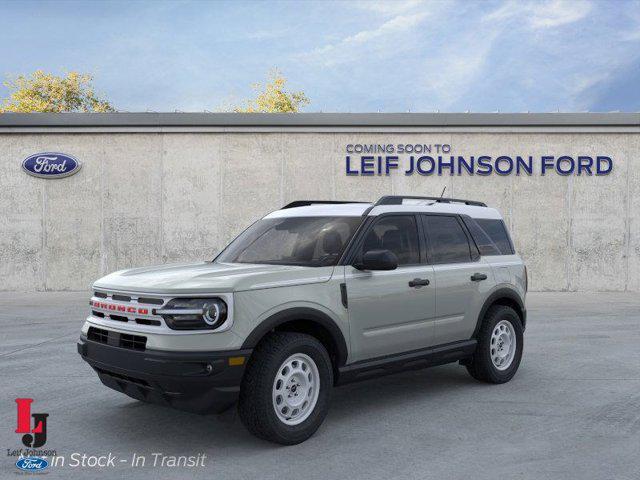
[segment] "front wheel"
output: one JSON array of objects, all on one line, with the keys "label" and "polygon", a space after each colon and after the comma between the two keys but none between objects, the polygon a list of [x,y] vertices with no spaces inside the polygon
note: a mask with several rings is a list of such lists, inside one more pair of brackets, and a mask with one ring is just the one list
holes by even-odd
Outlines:
[{"label": "front wheel", "polygon": [[260,438],[277,443],[290,445],[302,442],[311,436],[319,427],[327,413],[333,381],[333,374],[331,361],[325,347],[315,338],[306,334],[290,332],[276,332],[271,334],[260,343],[251,357],[242,382],[238,407],[240,418],[249,431]]},{"label": "front wheel", "polygon": [[501,305],[489,307],[482,324],[477,338],[478,342],[476,351],[466,367],[471,376],[478,380],[490,383],[504,383],[510,380],[515,374],[519,366],[523,349],[523,332],[520,318],[513,308]]}]

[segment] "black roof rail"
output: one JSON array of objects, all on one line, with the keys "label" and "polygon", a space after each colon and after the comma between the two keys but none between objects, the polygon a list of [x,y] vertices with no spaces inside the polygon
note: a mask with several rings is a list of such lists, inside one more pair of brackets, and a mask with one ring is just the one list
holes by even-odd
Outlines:
[{"label": "black roof rail", "polygon": [[485,203],[477,201],[471,200],[442,197],[407,196],[401,195],[396,195],[392,196],[382,196],[373,206],[384,205],[401,205],[404,199],[423,200],[430,200],[436,203],[460,203],[473,206],[488,207]]},{"label": "black roof rail", "polygon": [[357,201],[345,201],[323,200],[298,200],[291,202],[281,209],[286,209],[307,206],[318,204],[339,204],[362,203],[369,203],[371,202]]}]

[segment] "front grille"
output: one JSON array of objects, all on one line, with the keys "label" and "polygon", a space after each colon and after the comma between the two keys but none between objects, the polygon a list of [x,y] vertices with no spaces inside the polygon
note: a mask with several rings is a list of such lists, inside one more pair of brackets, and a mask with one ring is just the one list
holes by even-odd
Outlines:
[{"label": "front grille", "polygon": [[134,294],[99,291],[95,290],[90,301],[91,311],[92,316],[97,318],[138,325],[142,327],[141,331],[163,327],[164,323],[161,317],[155,313],[155,309],[151,306],[162,306],[169,300],[153,296],[141,296],[139,297]]},{"label": "front grille", "polygon": [[[147,304],[162,305],[164,304],[164,300],[158,298],[140,297],[138,299],[138,303]],[[115,294],[113,298],[115,299]]]},{"label": "front grille", "polygon": [[125,334],[120,334],[120,347],[125,348],[144,351],[146,347],[146,337],[142,336],[133,335]]},{"label": "front grille", "polygon": [[109,331],[93,327],[89,327],[87,338],[90,340],[105,344],[109,342],[108,341]]},{"label": "front grille", "polygon": [[126,295],[114,294],[113,293],[112,298],[113,300],[118,301],[129,302],[131,301],[131,297]]},{"label": "front grille", "polygon": [[125,334],[93,327],[89,327],[87,335],[88,340],[132,350],[143,351],[146,349],[146,344],[147,338],[144,336]]}]

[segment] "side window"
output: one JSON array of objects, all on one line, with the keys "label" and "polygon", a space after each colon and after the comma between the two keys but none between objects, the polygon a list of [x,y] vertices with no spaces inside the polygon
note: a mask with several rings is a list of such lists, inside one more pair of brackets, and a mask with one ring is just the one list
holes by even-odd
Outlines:
[{"label": "side window", "polygon": [[514,251],[503,221],[498,219],[475,219],[475,220],[497,247],[501,255],[509,255],[514,253]]},{"label": "side window", "polygon": [[468,217],[462,217],[464,222],[477,246],[481,255],[501,255],[500,249],[482,228],[475,219]]},{"label": "side window", "polygon": [[361,253],[376,249],[387,249],[394,253],[398,258],[398,265],[416,264],[420,262],[420,257],[419,253],[420,249],[415,217],[411,215],[404,215],[402,216],[386,216],[377,221],[373,227],[367,234],[364,241]]},{"label": "side window", "polygon": [[452,216],[430,216],[423,216],[424,225],[431,253],[431,263],[438,264],[467,262],[471,261],[471,254],[469,242],[467,236],[464,231],[457,218]]}]

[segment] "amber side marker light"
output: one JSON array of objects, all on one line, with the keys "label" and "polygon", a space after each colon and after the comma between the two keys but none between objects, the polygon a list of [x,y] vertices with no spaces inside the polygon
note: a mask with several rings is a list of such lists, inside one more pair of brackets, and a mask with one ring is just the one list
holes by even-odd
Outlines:
[{"label": "amber side marker light", "polygon": [[228,360],[228,365],[231,366],[239,366],[243,365],[245,361],[245,357],[241,356],[237,357],[229,357]]}]

